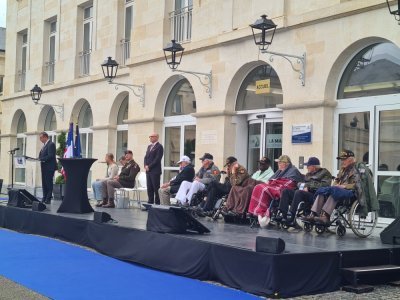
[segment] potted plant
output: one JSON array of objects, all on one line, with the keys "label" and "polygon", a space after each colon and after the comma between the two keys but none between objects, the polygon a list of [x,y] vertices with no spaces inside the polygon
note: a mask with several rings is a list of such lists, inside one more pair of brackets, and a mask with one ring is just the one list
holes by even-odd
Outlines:
[{"label": "potted plant", "polygon": [[[55,183],[53,189],[53,199],[56,200],[63,200],[63,199],[65,192],[65,178],[61,171],[62,167],[60,163],[59,161],[57,167],[57,171],[60,175],[56,176]],[[56,155],[60,158],[64,157],[64,153],[66,145],[66,134],[65,132],[61,132],[58,136],[57,138],[58,146],[56,150]]]}]

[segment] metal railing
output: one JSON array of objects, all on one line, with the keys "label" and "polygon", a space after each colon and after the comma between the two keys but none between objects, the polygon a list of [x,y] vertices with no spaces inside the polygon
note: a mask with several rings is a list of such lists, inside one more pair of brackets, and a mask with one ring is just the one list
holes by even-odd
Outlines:
[{"label": "metal railing", "polygon": [[171,39],[175,39],[178,42],[186,42],[191,40],[192,28],[192,6],[188,6],[171,12],[169,18],[170,18],[171,32]]},{"label": "metal railing", "polygon": [[17,91],[21,91],[25,90],[26,76],[26,70],[18,70],[17,72],[16,85],[17,83],[16,89]]},{"label": "metal railing", "polygon": [[86,76],[90,74],[90,58],[91,50],[86,50],[79,53],[79,64],[80,66],[79,71],[79,75],[82,76]]},{"label": "metal railing", "polygon": [[44,67],[44,77],[43,75],[44,80],[44,84],[50,84],[54,83],[55,73],[55,61],[48,61],[50,62],[45,62]]},{"label": "metal railing", "polygon": [[130,57],[131,45],[130,40],[126,39],[121,39],[120,50],[120,66],[126,66],[126,62]]}]

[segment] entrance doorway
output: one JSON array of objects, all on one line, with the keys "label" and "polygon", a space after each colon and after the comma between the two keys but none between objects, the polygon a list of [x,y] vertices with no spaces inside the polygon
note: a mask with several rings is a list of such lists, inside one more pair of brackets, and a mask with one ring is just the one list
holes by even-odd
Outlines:
[{"label": "entrance doorway", "polygon": [[282,153],[282,123],[281,112],[277,112],[270,114],[263,113],[248,115],[248,135],[247,164],[249,172],[252,173],[256,171],[258,167],[258,160],[264,156],[268,157],[273,163],[272,167],[275,171],[277,168],[275,161],[273,160],[278,158]]}]

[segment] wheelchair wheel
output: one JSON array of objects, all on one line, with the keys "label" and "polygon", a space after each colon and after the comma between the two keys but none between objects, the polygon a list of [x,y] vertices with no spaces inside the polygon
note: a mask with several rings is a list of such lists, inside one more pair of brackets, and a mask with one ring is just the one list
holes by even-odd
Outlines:
[{"label": "wheelchair wheel", "polygon": [[311,232],[313,229],[313,224],[306,222],[304,223],[303,224],[303,228],[305,232]]},{"label": "wheelchair wheel", "polygon": [[336,230],[336,234],[340,237],[344,236],[346,234],[346,230],[345,226],[341,225],[337,226]]},{"label": "wheelchair wheel", "polygon": [[378,213],[375,211],[370,212],[367,217],[360,216],[361,207],[358,201],[354,201],[352,205],[348,216],[349,220],[350,227],[356,236],[364,238],[368,237],[373,231],[376,226],[378,218]]},{"label": "wheelchair wheel", "polygon": [[288,225],[286,222],[282,222],[281,225],[282,228],[286,230],[290,227]]},{"label": "wheelchair wheel", "polygon": [[315,227],[315,231],[319,234],[321,234],[325,232],[326,227],[324,225],[316,224]]}]

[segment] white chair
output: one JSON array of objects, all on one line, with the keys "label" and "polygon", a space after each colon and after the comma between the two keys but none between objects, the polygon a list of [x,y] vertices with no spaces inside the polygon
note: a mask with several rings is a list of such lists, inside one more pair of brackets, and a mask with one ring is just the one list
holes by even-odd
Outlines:
[{"label": "white chair", "polygon": [[[141,197],[140,193],[142,192],[146,192],[147,190],[147,186],[146,173],[144,172],[140,172],[137,177],[136,179],[136,183],[135,188],[131,189],[134,193],[134,197],[131,201],[131,199],[128,201],[137,202],[139,207],[140,209],[141,207]],[[135,195],[136,193],[136,197]]]}]

